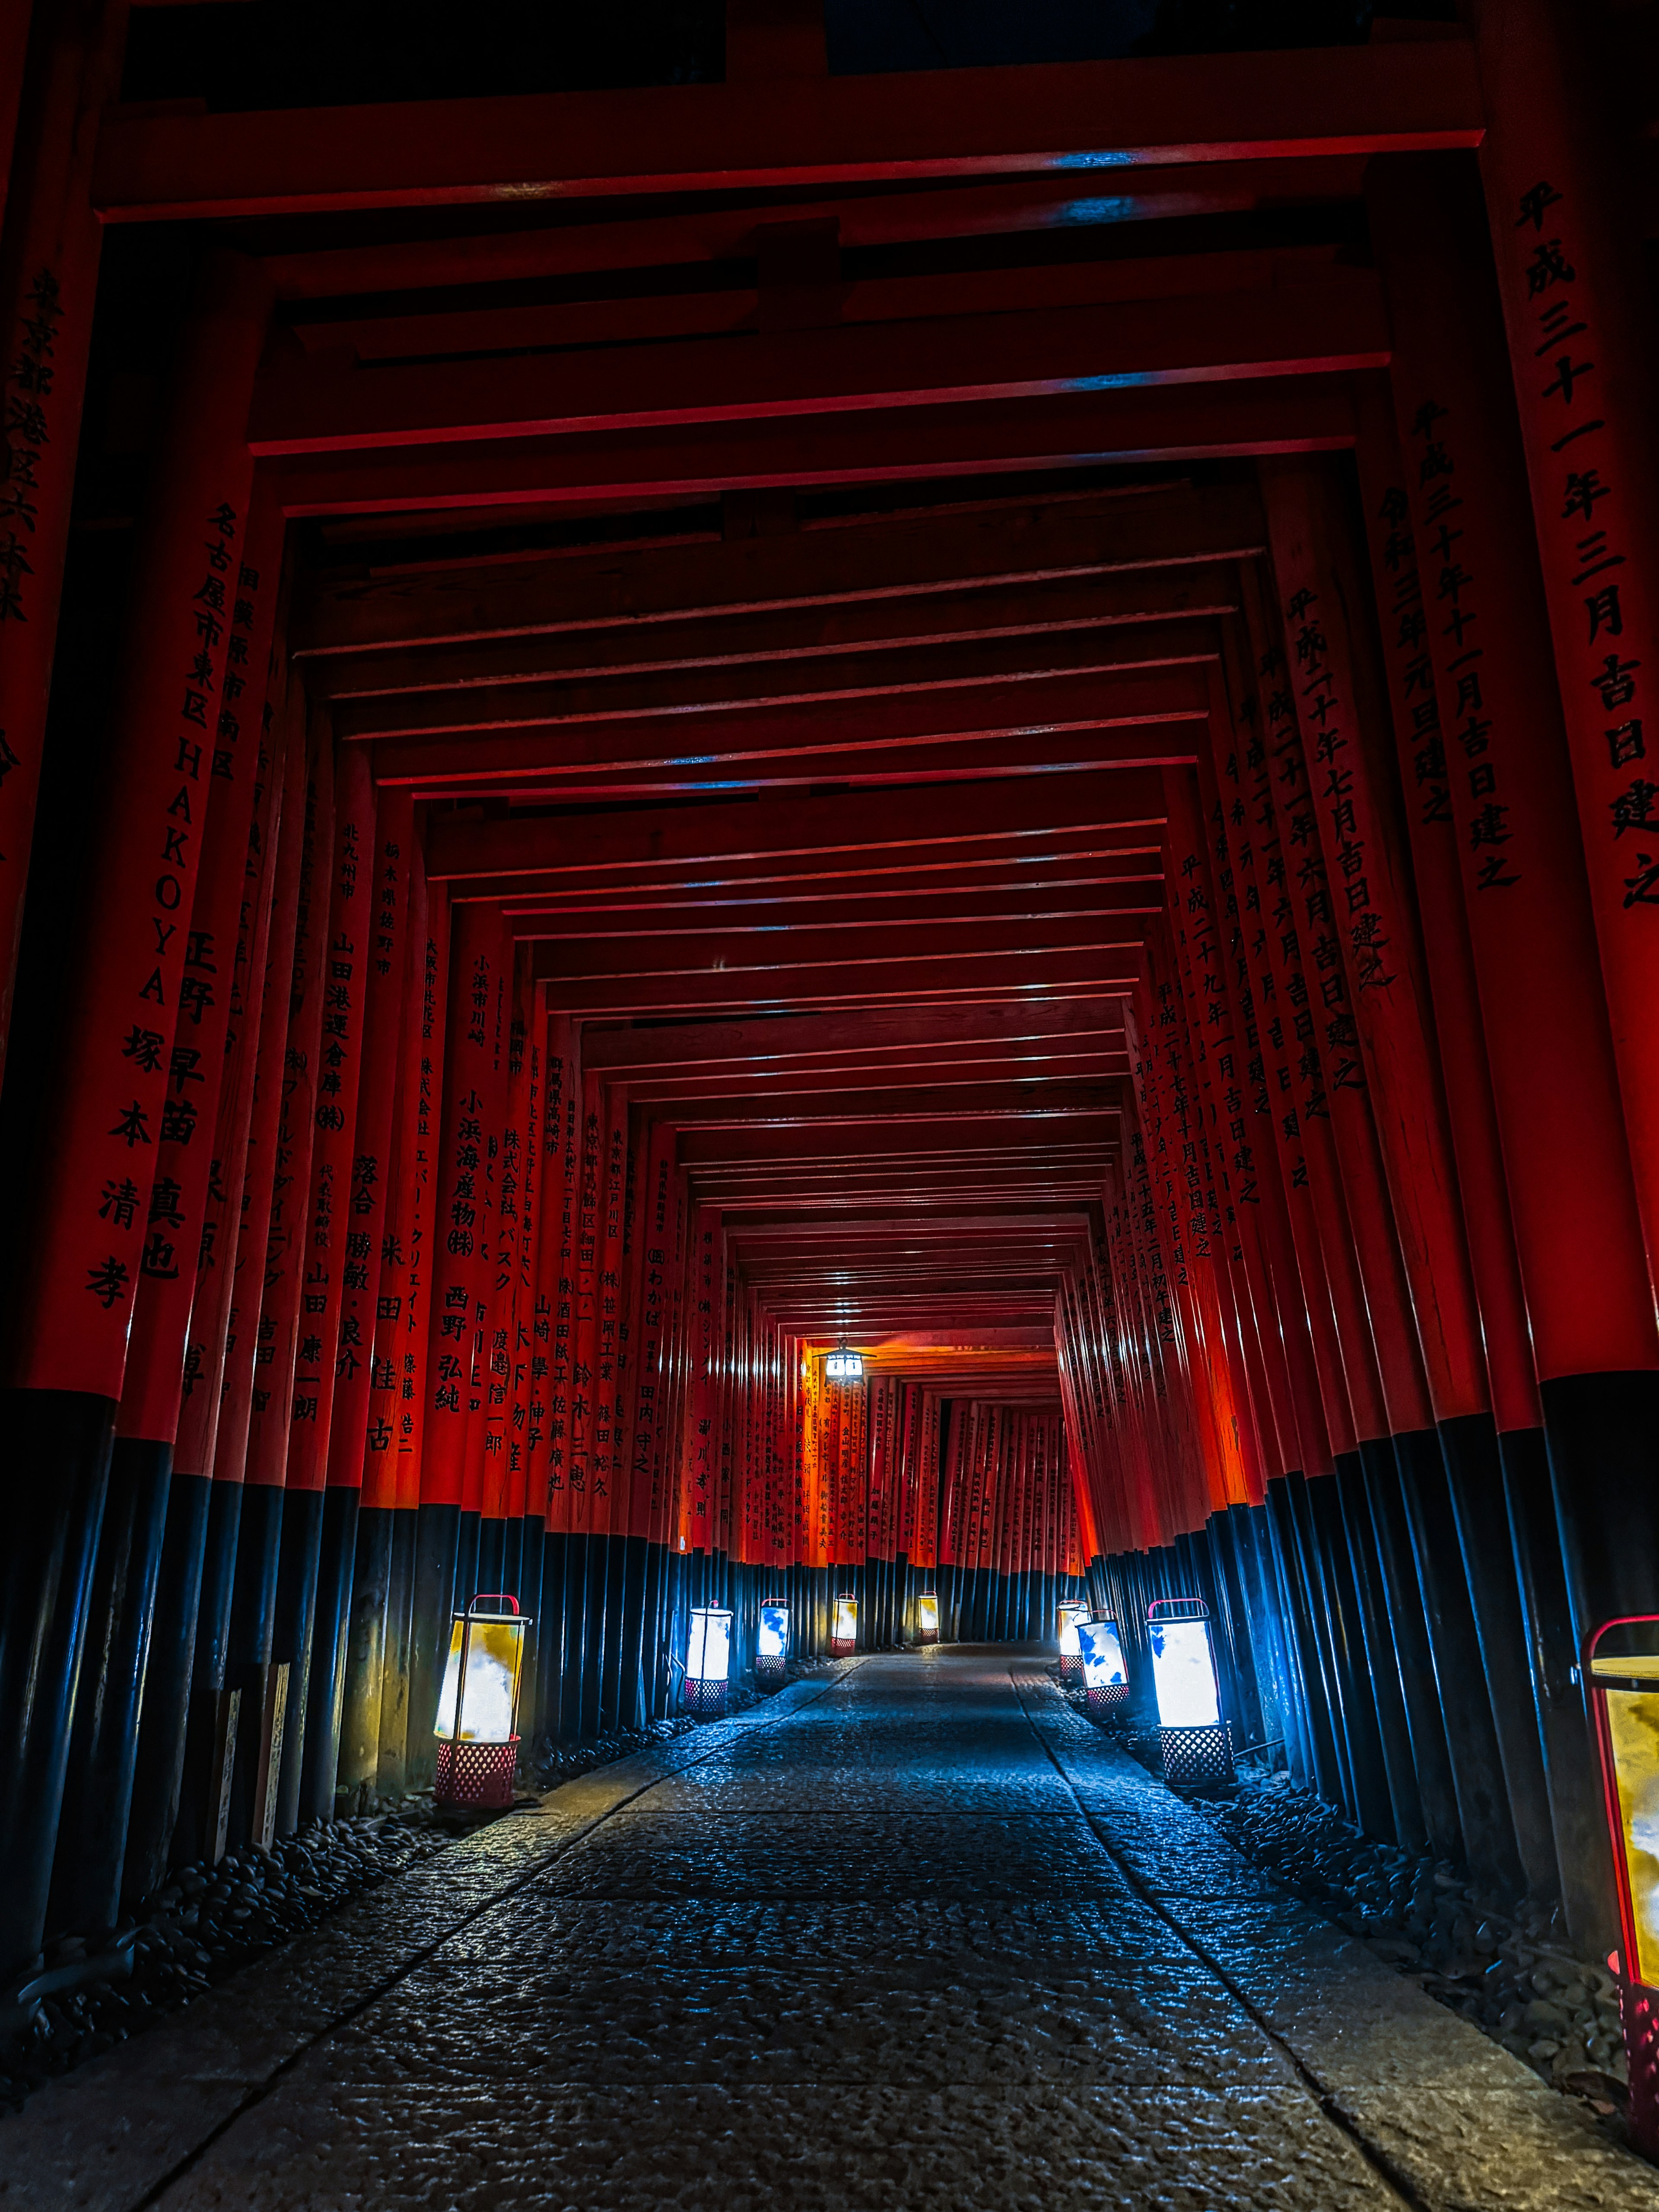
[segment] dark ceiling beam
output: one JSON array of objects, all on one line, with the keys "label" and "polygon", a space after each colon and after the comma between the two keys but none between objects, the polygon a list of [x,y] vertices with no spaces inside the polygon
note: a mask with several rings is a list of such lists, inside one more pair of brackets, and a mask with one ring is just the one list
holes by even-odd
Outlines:
[{"label": "dark ceiling beam", "polygon": [[489,441],[422,450],[407,447],[311,455],[283,464],[274,478],[284,513],[291,518],[463,511],[473,520],[500,507],[653,504],[676,500],[703,501],[732,490],[874,485],[1116,462],[1159,464],[1217,458],[1349,449],[1357,437],[1351,378],[1334,374],[1209,385],[1169,385],[955,406],[902,407],[814,418],[787,416],[739,423]]},{"label": "dark ceiling beam", "polygon": [[777,1072],[730,1068],[704,1076],[680,1075],[654,1082],[628,1081],[622,1088],[629,1103],[669,1121],[719,1101],[744,1105],[763,1115],[787,1094],[829,1094],[850,1089],[937,1089],[966,1083],[1097,1084],[1114,1080],[1127,1073],[1127,1042],[1120,1036],[1113,1051],[1058,1058],[961,1053],[928,1063],[907,1059],[843,1060],[827,1068],[796,1066]]},{"label": "dark ceiling beam", "polygon": [[1143,943],[1147,929],[1144,906],[1131,914],[1061,917],[1036,926],[1018,920],[911,926],[898,933],[892,927],[854,927],[842,931],[781,930],[638,936],[617,935],[585,940],[538,939],[532,960],[533,976],[548,985],[550,1003],[558,1004],[562,982],[622,976],[753,977],[756,992],[765,994],[769,978],[799,969],[914,966],[930,970],[989,957],[1035,957],[1054,953],[1103,953],[1115,957]]},{"label": "dark ceiling beam", "polygon": [[248,424],[248,446],[261,460],[330,452],[684,426],[789,415],[808,416],[921,405],[979,404],[1111,388],[1286,377],[1386,368],[1390,342],[1378,276],[1373,270],[1334,264],[1297,269],[1293,280],[1234,292],[882,325],[852,325],[420,365],[339,366],[332,356],[308,360],[282,349],[268,357],[255,389]]},{"label": "dark ceiling beam", "polygon": [[647,633],[657,624],[790,617],[863,607],[866,618],[929,618],[908,602],[951,593],[1115,580],[1133,591],[1146,571],[1229,563],[1256,556],[1267,542],[1255,487],[1242,483],[1200,488],[1176,483],[1116,495],[990,501],[890,517],[872,516],[772,537],[632,549],[626,546],[447,565],[315,583],[296,619],[295,657],[375,653],[612,629]]},{"label": "dark ceiling beam", "polygon": [[158,221],[597,198],[706,189],[734,190],[1051,172],[1094,173],[1115,185],[1121,170],[1145,166],[1477,147],[1485,123],[1472,46],[1458,40],[836,78],[789,83],[736,83],[222,114],[116,109],[103,120],[93,186],[94,205],[105,222]]},{"label": "dark ceiling beam", "polygon": [[1157,644],[1157,625],[1230,616],[1238,606],[1235,571],[1214,564],[929,592],[732,616],[697,616],[660,623],[527,635],[465,644],[414,647],[315,658],[307,676],[310,696],[339,702],[487,684],[541,683],[568,684],[676,671],[689,674],[744,665],[805,665],[854,653],[925,651],[957,644],[1030,641],[1028,649],[1070,634],[1131,635],[1138,647]]},{"label": "dark ceiling beam", "polygon": [[827,901],[804,896],[799,900],[759,908],[710,898],[640,918],[611,908],[592,911],[525,906],[505,908],[514,934],[520,941],[542,938],[569,943],[611,938],[649,927],[653,937],[668,943],[706,933],[911,927],[944,922],[1038,920],[1097,915],[1136,915],[1164,912],[1163,879],[1155,876],[1136,884],[1103,873],[1058,884],[981,883],[946,892],[904,897],[872,892],[861,897]]},{"label": "dark ceiling beam", "polygon": [[[1343,155],[1262,163],[1222,161],[1115,176],[1110,194],[1102,194],[1096,180],[1072,171],[977,185],[912,188],[899,185],[854,196],[790,201],[787,220],[836,223],[842,249],[1111,226],[1354,200],[1362,193],[1364,156]],[[718,201],[679,212],[595,223],[560,222],[541,228],[287,252],[263,257],[265,273],[280,301],[301,302],[491,284],[520,284],[630,269],[660,270],[756,256],[757,227],[780,210]]]},{"label": "dark ceiling beam", "polygon": [[1022,850],[1040,855],[1048,841],[1086,827],[1102,854],[1156,847],[1165,814],[1161,780],[1151,771],[1127,770],[1052,778],[1028,788],[999,783],[952,787],[928,796],[925,821],[906,823],[872,807],[862,793],[816,794],[810,799],[566,815],[516,815],[500,819],[434,815],[428,825],[427,866],[431,880],[580,872],[607,865],[694,860],[715,869],[724,859],[859,854],[869,868],[886,852],[902,867],[902,855],[920,844],[948,859],[951,846],[995,838],[1015,860]]},{"label": "dark ceiling beam", "polygon": [[919,963],[908,958],[765,969],[561,980],[550,988],[551,1004],[572,1014],[631,1016],[700,1012],[726,1017],[756,1006],[767,1009],[854,1006],[878,1000],[924,1005],[957,1004],[979,1000],[994,1002],[1010,994],[1129,997],[1139,981],[1139,947],[1128,951],[994,951]]},{"label": "dark ceiling beam", "polygon": [[782,1018],[762,1014],[720,1024],[678,1024],[619,1028],[587,1024],[581,1033],[581,1062],[588,1072],[611,1075],[738,1063],[796,1062],[810,1055],[830,1060],[850,1050],[999,1042],[1009,1043],[1091,1036],[1105,1030],[1121,1033],[1121,1010],[1117,1001],[1066,1000],[951,1009],[868,1010],[854,1013]]},{"label": "dark ceiling beam", "polygon": [[[952,848],[947,860],[916,846],[896,866],[863,866],[855,854],[842,865],[827,865],[817,856],[722,862],[718,880],[704,880],[696,863],[672,866],[660,876],[646,868],[602,868],[573,879],[507,878],[487,895],[529,916],[616,913],[648,915],[695,910],[707,900],[744,910],[763,925],[769,914],[791,911],[801,901],[821,901],[845,907],[983,892],[1035,892],[1084,879],[1106,881],[1127,895],[1133,888],[1163,884],[1161,854],[1156,848],[1124,857],[1097,857],[1088,848],[1088,833],[1065,833],[1048,853],[1017,858],[990,839]],[[459,885],[451,896],[468,895]]]},{"label": "dark ceiling beam", "polygon": [[[857,743],[868,725],[870,743],[941,734],[999,733],[1060,717],[1097,726],[1199,714],[1206,695],[1203,666],[1219,653],[1214,623],[1184,620],[1143,628],[843,656],[821,661],[761,663],[715,670],[676,671],[583,684],[495,683],[337,702],[332,714],[342,738],[402,738],[536,730],[557,731],[570,759],[598,765],[652,757],[675,759],[695,745],[726,745],[727,757]],[[683,720],[690,735],[677,742],[674,729]]]},{"label": "dark ceiling beam", "polygon": [[[874,1125],[890,1118],[901,1126],[907,1118],[1055,1115],[1121,1110],[1123,1093],[1119,1084],[1000,1083],[963,1082],[933,1087],[852,1087],[832,1092],[792,1093],[761,1101],[730,1097],[698,1102],[679,1101],[651,1108],[651,1118],[680,1126],[739,1130],[796,1127],[819,1134],[833,1125]],[[901,1147],[906,1138],[907,1127],[896,1126],[894,1133]]]}]

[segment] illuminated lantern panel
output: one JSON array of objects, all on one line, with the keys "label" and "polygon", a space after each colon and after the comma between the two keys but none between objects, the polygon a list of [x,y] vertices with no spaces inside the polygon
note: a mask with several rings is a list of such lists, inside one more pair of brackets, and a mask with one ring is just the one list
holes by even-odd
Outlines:
[{"label": "illuminated lantern panel", "polygon": [[856,1647],[858,1617],[858,1601],[852,1595],[842,1594],[833,1601],[830,1653],[832,1657],[852,1656]]},{"label": "illuminated lantern panel", "polygon": [[1060,1673],[1062,1683],[1077,1681],[1082,1680],[1083,1668],[1079,1643],[1079,1626],[1091,1619],[1092,1609],[1090,1604],[1083,1601],[1067,1600],[1060,1602],[1057,1609]]},{"label": "illuminated lantern panel", "polygon": [[695,1607],[690,1612],[684,1699],[687,1710],[708,1714],[723,1713],[726,1705],[730,1662],[732,1612],[719,1607]]},{"label": "illuminated lantern panel", "polygon": [[1079,1624],[1077,1632],[1085,1690],[1086,1708],[1091,1717],[1102,1718],[1127,1705],[1130,1691],[1117,1623],[1109,1619]]},{"label": "illuminated lantern panel", "polygon": [[436,1802],[459,1807],[500,1809],[512,1806],[519,1743],[515,1725],[526,1632],[531,1622],[509,1595],[478,1595],[453,1620],[434,1730],[439,1744],[434,1794]]},{"label": "illuminated lantern panel", "polygon": [[934,1591],[919,1593],[916,1599],[915,1640],[918,1644],[937,1644],[939,1639],[938,1595]]},{"label": "illuminated lantern panel", "polygon": [[863,1378],[862,1354],[848,1349],[844,1343],[826,1356],[825,1374],[828,1380],[835,1382],[854,1382]]},{"label": "illuminated lantern panel", "polygon": [[1221,1718],[1210,1624],[1206,1608],[1197,1600],[1160,1601],[1148,1607],[1148,1635],[1158,1709],[1165,1782],[1175,1787],[1199,1788],[1231,1784],[1232,1765],[1230,1729]]},{"label": "illuminated lantern panel", "polygon": [[763,1601],[759,1610],[754,1668],[757,1685],[781,1683],[785,1678],[789,1633],[789,1616],[787,1604],[779,1601]]},{"label": "illuminated lantern panel", "polygon": [[1589,1640],[1588,1676],[1601,1757],[1606,1809],[1620,1901],[1621,1949],[1608,1960],[1619,1978],[1629,2078],[1628,2123],[1632,2141],[1650,2159],[1659,2154],[1659,1617],[1609,1622]]}]

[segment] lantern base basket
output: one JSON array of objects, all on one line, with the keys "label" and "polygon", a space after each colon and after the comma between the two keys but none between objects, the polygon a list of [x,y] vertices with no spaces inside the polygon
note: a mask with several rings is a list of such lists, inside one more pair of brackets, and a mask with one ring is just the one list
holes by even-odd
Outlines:
[{"label": "lantern base basket", "polygon": [[855,1649],[855,1639],[833,1637],[829,1641],[829,1655],[832,1659],[845,1658],[854,1655]]},{"label": "lantern base basket", "polygon": [[1127,1708],[1129,1693],[1128,1686],[1126,1682],[1088,1686],[1085,1692],[1085,1708],[1088,1717],[1093,1720],[1109,1719]]},{"label": "lantern base basket", "polygon": [[1224,1723],[1214,1726],[1159,1728],[1164,1778],[1172,1789],[1200,1790],[1232,1787],[1235,1780],[1230,1725]]},{"label": "lantern base basket", "polygon": [[755,1657],[753,1671],[757,1687],[781,1686],[786,1678],[786,1660],[781,1655],[766,1655]]},{"label": "lantern base basket", "polygon": [[1659,1990],[1621,1979],[1620,1984],[1622,2023],[1628,2073],[1629,2095],[1626,2124],[1631,2146],[1650,2160],[1659,2161]]},{"label": "lantern base basket", "polygon": [[936,1645],[939,1640],[939,1631],[934,1629],[915,1631],[911,1641],[917,1645]]},{"label": "lantern base basket", "polygon": [[503,1744],[441,1740],[437,1747],[434,1793],[435,1805],[465,1810],[507,1810],[514,1804],[520,1740],[516,1735]]},{"label": "lantern base basket", "polygon": [[684,1710],[709,1718],[725,1716],[727,1704],[728,1683],[725,1679],[708,1680],[688,1676],[684,1685],[683,1703]]}]

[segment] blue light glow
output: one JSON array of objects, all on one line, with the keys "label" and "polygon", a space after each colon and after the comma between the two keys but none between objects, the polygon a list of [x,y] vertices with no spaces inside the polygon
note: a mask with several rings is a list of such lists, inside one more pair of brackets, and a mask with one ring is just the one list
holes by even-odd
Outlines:
[{"label": "blue light glow", "polygon": [[1077,1632],[1086,1686],[1097,1689],[1127,1683],[1127,1673],[1117,1625],[1109,1620],[1080,1624]]},{"label": "blue light glow", "polygon": [[1201,1620],[1150,1621],[1148,1629],[1160,1722],[1166,1728],[1214,1727],[1220,1723],[1209,1622]]}]

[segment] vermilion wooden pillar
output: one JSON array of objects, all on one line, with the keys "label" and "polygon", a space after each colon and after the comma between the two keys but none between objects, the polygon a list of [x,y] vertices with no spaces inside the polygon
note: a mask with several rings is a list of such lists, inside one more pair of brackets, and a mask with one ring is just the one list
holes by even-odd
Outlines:
[{"label": "vermilion wooden pillar", "polygon": [[[1379,696],[1350,514],[1332,463],[1274,461],[1261,465],[1277,591],[1285,627],[1287,678],[1303,722],[1311,812],[1326,864],[1321,910],[1324,932],[1340,940],[1349,988],[1344,1036],[1355,1035],[1366,1065],[1392,1218],[1410,1292],[1403,1309],[1421,1351],[1438,1439],[1395,1437],[1418,1545],[1419,1577],[1432,1607],[1441,1674],[1462,1681],[1484,1667],[1501,1771],[1492,1765],[1484,1732],[1479,1759],[1460,1759],[1460,1788],[1472,1794],[1482,1771],[1492,1800],[1506,1792],[1528,1893],[1549,1896],[1559,1881],[1535,1723],[1511,1697],[1511,1685],[1528,1663],[1516,1583],[1501,1514],[1501,1479],[1443,1097],[1430,1048],[1424,961],[1390,806],[1389,752],[1378,742]],[[1458,1542],[1447,1545],[1448,1512]]]},{"label": "vermilion wooden pillar", "polygon": [[[115,1924],[143,1704],[152,1738],[166,1729],[164,1812],[173,1801],[190,1670],[209,1485],[186,1479],[173,1494],[173,1449],[183,1401],[185,1358],[223,1086],[238,932],[251,881],[253,907],[268,896],[254,813],[282,537],[281,518],[268,494],[256,499],[224,623],[201,867],[192,902],[164,1112],[148,1193],[131,1200],[147,1221],[95,1574],[90,1649],[82,1664],[51,1911],[55,1926],[100,1929]],[[161,1649],[149,1652],[165,1536],[179,1605],[162,1611]]]},{"label": "vermilion wooden pillar", "polygon": [[88,1590],[158,1142],[167,1107],[171,1057],[210,786],[214,723],[253,472],[242,432],[264,327],[268,293],[252,264],[210,257],[181,341],[167,428],[125,623],[106,770],[88,830],[81,939],[69,957],[55,1067],[40,1090],[26,1227],[10,1291],[4,1420],[24,1505],[1,1572],[0,1597],[9,1627],[0,1675],[13,1746],[0,1822],[0,1961],[31,1955],[38,1945],[69,1746],[69,1708],[86,1627]]},{"label": "vermilion wooden pillar", "polygon": [[57,631],[102,229],[91,208],[91,173],[103,109],[118,96],[127,22],[126,0],[40,0],[30,18],[14,8],[9,21],[29,30],[29,47],[21,110],[0,260],[0,387],[4,395],[10,468],[0,492],[0,1073],[3,1071]]},{"label": "vermilion wooden pillar", "polygon": [[[1371,211],[1391,300],[1396,343],[1390,378],[1421,574],[1437,721],[1413,757],[1409,786],[1419,807],[1449,815],[1455,838],[1511,1212],[1549,1441],[1554,1498],[1573,1606],[1574,1648],[1600,1619],[1646,1609],[1659,1570],[1659,1518],[1650,1503],[1650,1437],[1659,1410],[1659,1347],[1604,995],[1548,624],[1482,227],[1467,173],[1437,166],[1376,177]],[[1603,1879],[1606,1860],[1588,1838],[1587,1878]]]}]

